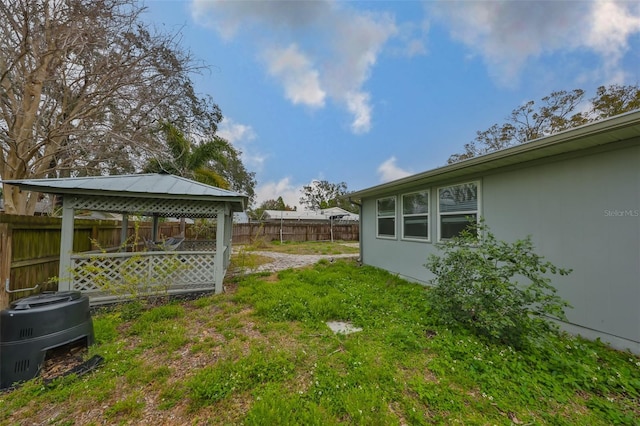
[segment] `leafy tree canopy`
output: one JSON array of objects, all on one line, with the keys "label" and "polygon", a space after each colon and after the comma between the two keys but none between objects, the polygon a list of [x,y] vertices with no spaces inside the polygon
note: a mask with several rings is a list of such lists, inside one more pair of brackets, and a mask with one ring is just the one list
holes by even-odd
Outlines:
[{"label": "leafy tree canopy", "polygon": [[584,100],[585,92],[581,88],[570,91],[556,91],[542,98],[540,103],[536,105],[535,101],[530,101],[515,109],[503,124],[495,124],[483,131],[478,131],[475,139],[471,142],[464,145],[464,152],[451,155],[448,160],[450,164],[509,147],[585,124],[631,111],[640,109],[640,87],[636,85],[612,85],[599,87],[594,97],[588,100],[586,107]]},{"label": "leafy tree canopy", "polygon": [[303,205],[309,210],[316,210],[334,207],[339,207],[351,212],[357,212],[358,208],[343,197],[349,193],[346,182],[332,183],[325,180],[315,180],[309,185],[305,185],[302,190],[302,196],[299,203]]}]

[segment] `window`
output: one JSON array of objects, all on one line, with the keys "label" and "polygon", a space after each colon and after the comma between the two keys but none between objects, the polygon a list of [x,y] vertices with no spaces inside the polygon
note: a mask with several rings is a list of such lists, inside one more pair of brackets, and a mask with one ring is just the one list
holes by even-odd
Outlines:
[{"label": "window", "polygon": [[429,190],[402,195],[402,235],[404,239],[413,239],[429,241]]},{"label": "window", "polygon": [[478,182],[471,182],[463,184],[440,188],[438,190],[439,235],[439,239],[446,239],[454,237],[458,235],[471,223],[477,223],[478,219],[478,211],[479,187]]},{"label": "window", "polygon": [[388,198],[377,199],[377,236],[384,238],[395,238],[395,228],[396,206],[396,201],[395,197],[388,197]]}]

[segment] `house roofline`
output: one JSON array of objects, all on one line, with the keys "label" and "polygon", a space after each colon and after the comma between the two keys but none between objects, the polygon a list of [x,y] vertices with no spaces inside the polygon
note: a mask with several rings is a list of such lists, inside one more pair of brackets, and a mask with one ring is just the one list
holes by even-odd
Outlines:
[{"label": "house roofline", "polygon": [[[537,139],[512,147],[479,156],[367,188],[348,194],[349,198],[357,200],[401,187],[408,187],[443,179],[454,178],[470,175],[524,162],[571,152],[575,152],[601,145],[605,145],[635,138],[640,138],[640,110],[634,111],[591,123]],[[608,134],[606,138],[600,137],[604,134]]]}]

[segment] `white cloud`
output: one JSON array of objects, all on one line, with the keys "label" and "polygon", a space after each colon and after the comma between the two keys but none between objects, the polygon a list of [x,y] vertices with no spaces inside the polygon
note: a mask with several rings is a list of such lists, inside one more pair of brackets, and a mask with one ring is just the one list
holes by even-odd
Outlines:
[{"label": "white cloud", "polygon": [[409,40],[403,53],[407,56],[410,57],[427,54],[427,50],[423,41],[419,39],[413,39]]},{"label": "white cloud", "polygon": [[292,183],[290,177],[286,177],[276,182],[268,182],[263,184],[259,184],[256,189],[256,206],[260,206],[264,201],[277,198],[282,197],[285,204],[293,207],[297,207],[298,210],[303,210],[299,202],[303,185],[297,185]]},{"label": "white cloud", "polygon": [[224,39],[230,39],[236,36],[242,27],[243,32],[259,26],[267,27],[273,30],[303,28],[326,20],[330,12],[332,1],[241,1],[217,0],[193,0],[191,8],[193,19],[202,24],[214,28]]},{"label": "white cloud", "polygon": [[256,171],[260,171],[266,159],[266,156],[258,152],[251,146],[251,142],[256,139],[256,135],[251,126],[238,123],[229,118],[225,118],[220,124],[217,131],[217,135],[225,139],[242,152],[241,156],[244,164],[250,169]]},{"label": "white cloud", "polygon": [[381,182],[387,182],[402,178],[408,176],[412,174],[412,172],[403,169],[397,166],[396,162],[396,158],[392,156],[380,165],[377,170]]},{"label": "white cloud", "polygon": [[227,140],[232,143],[244,141],[250,141],[255,140],[256,136],[251,126],[242,124],[236,123],[230,118],[224,118],[220,124],[217,133],[219,136]]},{"label": "white cloud", "polygon": [[425,55],[429,52],[426,46],[427,40],[427,36],[430,29],[430,23],[428,19],[424,19],[421,23],[409,22],[404,22],[398,26],[398,38],[400,42],[400,47],[395,46],[390,48],[391,52],[397,55],[412,58],[412,57]]},{"label": "white cloud", "polygon": [[326,93],[321,89],[319,81],[319,72],[313,68],[311,62],[299,49],[294,43],[288,47],[283,49],[275,48],[271,48],[264,52],[264,57],[267,63],[269,74],[281,80],[285,89],[286,97],[294,104],[304,104],[311,107],[323,107]]},{"label": "white cloud", "polygon": [[354,115],[354,119],[351,125],[352,132],[358,134],[365,133],[369,131],[371,127],[371,117],[372,109],[370,105],[370,96],[368,93],[360,92],[358,93],[347,93],[345,96],[348,110]]},{"label": "white cloud", "polygon": [[492,76],[500,83],[507,86],[516,85],[520,72],[530,59],[557,52],[588,50],[601,56],[603,65],[600,71],[603,79],[618,79],[620,74],[620,60],[628,49],[629,38],[640,31],[640,2],[594,1],[558,1],[554,2],[518,1],[439,2],[432,9],[437,16],[449,25],[453,37],[467,45],[484,59]]},{"label": "white cloud", "polygon": [[626,4],[609,1],[601,1],[593,4],[590,19],[591,23],[584,40],[585,45],[592,49],[603,57],[605,62],[604,66],[606,74],[610,77],[611,82],[620,84],[624,83],[624,72],[618,66],[622,58],[629,48],[628,42],[630,37],[640,32],[640,3],[632,2]]},{"label": "white cloud", "polygon": [[[260,51],[259,57],[265,60],[268,73],[283,85],[286,98],[293,103],[316,107],[323,107],[327,98],[346,109],[352,116],[351,130],[359,134],[370,130],[372,106],[371,95],[363,90],[380,53],[386,42],[398,33],[393,17],[386,14],[357,11],[347,3],[341,3],[330,0],[304,1],[263,1],[259,2],[212,0],[193,0],[192,13],[195,20],[214,29],[222,36],[228,39],[235,37],[250,37]],[[420,52],[420,46],[414,42],[411,48],[415,53]]]}]

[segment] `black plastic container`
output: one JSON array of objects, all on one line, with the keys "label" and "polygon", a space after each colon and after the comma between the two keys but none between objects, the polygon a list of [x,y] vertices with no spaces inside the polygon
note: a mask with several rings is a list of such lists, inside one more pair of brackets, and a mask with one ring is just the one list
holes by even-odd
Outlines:
[{"label": "black plastic container", "polygon": [[0,311],[0,389],[7,388],[18,382],[29,380],[37,376],[44,363],[47,351],[85,338],[87,346],[93,344],[94,336],[88,297],[82,296],[80,292],[46,292],[39,295],[27,297],[13,302],[9,309]]}]

